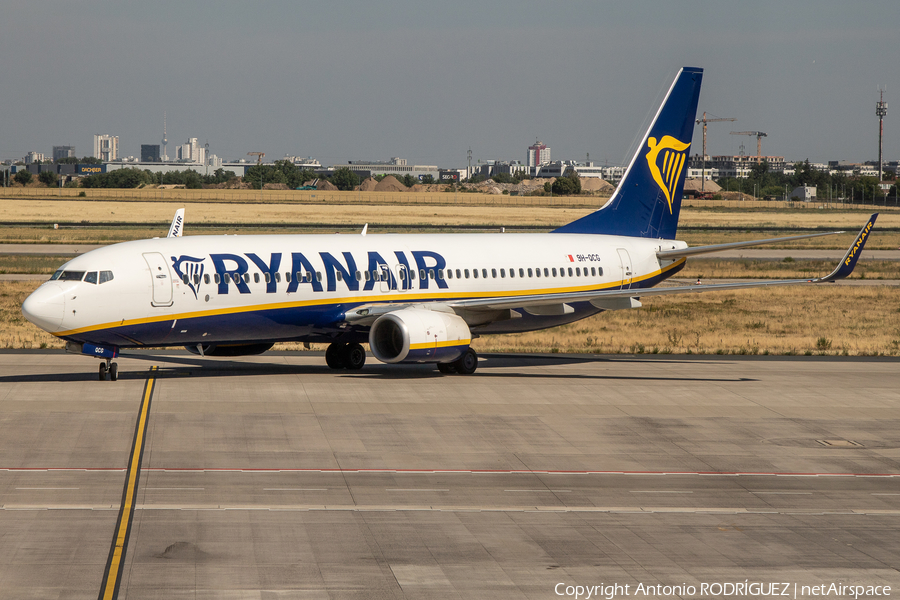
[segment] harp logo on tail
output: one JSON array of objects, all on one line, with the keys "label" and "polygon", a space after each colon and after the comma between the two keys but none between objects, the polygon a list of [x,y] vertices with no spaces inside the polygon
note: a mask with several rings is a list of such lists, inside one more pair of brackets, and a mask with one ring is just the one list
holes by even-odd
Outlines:
[{"label": "harp logo on tail", "polygon": [[690,143],[684,143],[671,136],[667,135],[657,142],[655,137],[648,137],[648,146],[650,151],[645,155],[653,178],[665,195],[671,215],[673,210],[672,206],[673,198],[681,176],[686,160]]}]

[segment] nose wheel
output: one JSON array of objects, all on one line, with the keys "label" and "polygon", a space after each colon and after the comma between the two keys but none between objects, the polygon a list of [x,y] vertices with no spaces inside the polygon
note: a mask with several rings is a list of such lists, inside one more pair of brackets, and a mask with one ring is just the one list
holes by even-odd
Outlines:
[{"label": "nose wheel", "polygon": [[118,375],[118,368],[117,363],[108,360],[99,364],[99,381],[105,381],[108,373],[109,381],[117,381]]}]

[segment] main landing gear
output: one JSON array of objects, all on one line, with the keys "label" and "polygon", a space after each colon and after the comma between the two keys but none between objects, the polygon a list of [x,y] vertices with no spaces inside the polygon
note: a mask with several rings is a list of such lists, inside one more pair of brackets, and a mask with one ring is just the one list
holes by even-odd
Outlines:
[{"label": "main landing gear", "polygon": [[111,361],[108,359],[101,362],[99,366],[99,381],[105,381],[108,373],[110,381],[117,381],[118,375],[118,368],[117,363]]},{"label": "main landing gear", "polygon": [[471,375],[476,371],[478,363],[477,353],[469,347],[464,354],[455,361],[448,363],[438,363],[438,370],[444,374],[452,374],[456,373],[464,375]]},{"label": "main landing gear", "polygon": [[333,369],[340,369],[359,370],[364,366],[366,359],[366,352],[362,345],[358,343],[333,343],[328,346],[325,353],[326,364]]}]

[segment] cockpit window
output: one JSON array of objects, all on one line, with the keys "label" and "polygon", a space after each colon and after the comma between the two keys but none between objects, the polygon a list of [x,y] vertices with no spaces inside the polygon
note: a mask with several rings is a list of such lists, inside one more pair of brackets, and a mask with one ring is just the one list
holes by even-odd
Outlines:
[{"label": "cockpit window", "polygon": [[81,281],[85,275],[85,271],[63,271],[57,279],[61,281]]},{"label": "cockpit window", "polygon": [[57,270],[51,277],[50,279],[51,281],[59,279],[63,272],[62,270]]},{"label": "cockpit window", "polygon": [[84,282],[93,284],[97,284],[98,282],[98,272],[88,272],[84,278]]},{"label": "cockpit window", "polygon": [[114,276],[112,271],[107,270],[105,271],[99,271],[99,283],[102,284],[113,280]]}]

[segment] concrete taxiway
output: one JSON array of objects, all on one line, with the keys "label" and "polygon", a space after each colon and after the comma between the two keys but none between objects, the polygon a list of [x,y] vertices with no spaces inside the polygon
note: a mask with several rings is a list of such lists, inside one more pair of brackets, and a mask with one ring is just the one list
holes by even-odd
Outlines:
[{"label": "concrete taxiway", "polygon": [[900,360],[880,358],[485,356],[475,376],[442,376],[429,367],[371,364],[357,372],[328,370],[321,356],[308,353],[270,354],[243,359],[205,359],[180,352],[121,357],[119,382],[97,382],[96,360],[47,351],[0,353],[0,598],[95,598],[106,577],[119,525],[129,524],[116,579],[120,598],[553,598],[568,585],[693,585],[729,582],[847,583],[900,586]]}]

